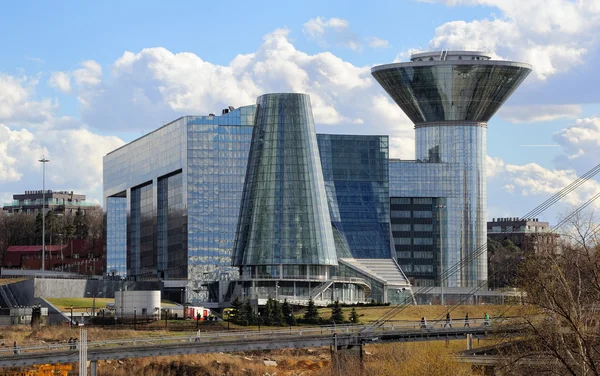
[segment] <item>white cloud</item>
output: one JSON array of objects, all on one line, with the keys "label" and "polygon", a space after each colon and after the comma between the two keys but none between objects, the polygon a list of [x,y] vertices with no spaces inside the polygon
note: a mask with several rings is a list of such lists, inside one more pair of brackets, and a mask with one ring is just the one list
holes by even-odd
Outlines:
[{"label": "white cloud", "polygon": [[46,183],[49,189],[69,189],[89,195],[93,199],[102,199],[102,155],[124,144],[118,137],[99,135],[88,129],[81,121],[67,116],[61,117],[56,116],[57,105],[51,105],[48,100],[37,101],[33,100],[37,81],[5,75],[0,78],[0,182],[3,197],[8,192],[12,194],[32,189],[41,189],[41,165],[38,161],[43,154],[50,160],[47,169]]},{"label": "white cloud", "polygon": [[600,7],[597,1],[541,0],[438,0],[450,6],[463,5],[480,5],[498,8],[504,17],[499,18],[469,21],[457,21],[449,22],[437,28],[435,37],[430,41],[430,47],[452,49],[471,49],[491,51],[495,57],[504,57],[531,63],[534,67],[534,72],[538,79],[544,80],[553,75],[567,71],[582,63],[586,54],[597,42],[593,35],[599,31]]},{"label": "white cloud", "polygon": [[362,44],[358,35],[351,31],[349,21],[333,17],[329,19],[320,17],[317,17],[306,22],[303,26],[303,32],[312,39],[317,41],[321,46],[326,47],[332,44],[339,45],[349,48],[355,51],[362,51]]},{"label": "white cloud", "polygon": [[63,93],[71,93],[71,88],[70,77],[68,73],[62,72],[53,72],[48,82],[50,86],[58,90]]},{"label": "white cloud", "polygon": [[102,74],[102,67],[96,62],[92,60],[88,60],[81,63],[82,67],[72,72],[72,75],[76,84],[80,86],[95,86],[101,82]]},{"label": "white cloud", "polygon": [[554,104],[555,105],[514,105],[504,106],[499,110],[498,115],[505,120],[514,123],[528,123],[554,121],[555,120],[565,118],[577,118],[577,116],[581,114],[582,110],[581,105],[573,105],[569,104],[559,105]]},{"label": "white cloud", "polygon": [[[530,163],[522,165],[507,164],[499,158],[488,157],[488,187],[502,186],[503,191],[512,195],[516,195],[522,198],[527,198],[528,208],[532,209],[576,180],[579,175],[572,169],[547,169],[535,163]],[[600,183],[593,179],[588,181],[560,200],[559,207],[572,206],[579,206],[595,194],[600,191]],[[596,207],[600,207],[600,202],[595,202]],[[514,213],[518,216],[526,213]]]},{"label": "white cloud", "polygon": [[0,121],[7,121],[5,120],[28,122],[39,122],[47,120],[57,105],[48,99],[37,101],[32,99],[35,93],[35,87],[38,81],[29,77],[15,77],[0,73]]},{"label": "white cloud", "polygon": [[375,37],[367,37],[366,40],[371,48],[384,48],[389,47],[389,41]]},{"label": "white cloud", "polygon": [[553,136],[553,140],[559,144],[562,148],[563,154],[556,159],[556,163],[560,166],[572,166],[582,173],[588,170],[599,163],[600,159],[600,118],[586,118],[578,120],[572,125],[558,132]]},{"label": "white cloud", "polygon": [[[264,41],[254,53],[236,56],[228,65],[218,65],[211,63],[192,53],[174,53],[163,48],[148,48],[136,53],[126,52],[112,65],[112,76],[110,80],[89,91],[83,98],[87,104],[83,112],[84,121],[92,126],[108,129],[151,129],[182,114],[197,114],[218,113],[220,109],[232,105],[236,107],[253,103],[260,94],[271,92],[301,92],[310,94],[315,122],[319,125],[339,126],[340,132],[389,134],[400,137],[413,137],[412,125],[399,108],[383,93],[370,74],[370,67],[357,67],[328,52],[311,55],[297,50],[288,39],[289,30],[277,30],[264,36]],[[328,133],[335,129],[327,127]]]}]

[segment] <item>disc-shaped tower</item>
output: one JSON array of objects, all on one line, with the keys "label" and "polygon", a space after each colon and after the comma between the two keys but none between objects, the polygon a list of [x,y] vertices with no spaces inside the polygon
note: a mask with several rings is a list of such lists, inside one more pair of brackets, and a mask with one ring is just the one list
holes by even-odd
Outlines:
[{"label": "disc-shaped tower", "polygon": [[[532,70],[530,65],[516,62],[491,60],[485,53],[466,51],[443,51],[413,54],[410,62],[389,64],[372,67],[372,75],[415,124],[416,162],[446,164],[438,177],[424,176],[425,172],[415,178],[438,184],[440,195],[446,195],[445,205],[438,205],[445,214],[442,222],[440,256],[442,266],[437,276],[444,286],[464,287],[477,285],[487,280],[486,223],[486,124]],[[405,180],[412,187],[412,195],[418,195],[419,184]],[[447,281],[439,276],[455,270],[458,272],[448,275]]]}]

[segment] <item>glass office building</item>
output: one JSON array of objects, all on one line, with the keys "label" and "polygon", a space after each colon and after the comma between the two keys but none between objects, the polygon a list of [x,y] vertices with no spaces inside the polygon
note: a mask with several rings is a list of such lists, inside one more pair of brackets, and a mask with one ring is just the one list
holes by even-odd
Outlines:
[{"label": "glass office building", "polygon": [[378,136],[336,135],[318,134],[317,138],[329,208],[329,213],[335,236],[338,240],[338,257],[371,258],[392,258],[390,234],[388,160],[388,136]]},{"label": "glass office building", "polygon": [[223,110],[222,116],[188,116],[180,118],[104,156],[104,195],[107,214],[107,274],[138,279],[163,279],[166,294],[176,301],[218,301],[229,280],[236,277],[237,269],[231,267],[231,251],[233,247],[256,107],[252,105],[236,109],[230,108]]},{"label": "glass office building", "polygon": [[[391,219],[396,255],[408,276],[418,285],[441,284],[452,287],[468,287],[486,284],[487,278],[486,225],[486,129],[488,121],[531,71],[531,66],[522,63],[490,60],[489,56],[478,52],[460,51],[444,51],[411,55],[411,62],[388,64],[372,68],[372,75],[415,124],[416,140],[416,161],[390,161],[390,195],[392,204]],[[457,270],[446,278],[439,275],[449,270]]]}]

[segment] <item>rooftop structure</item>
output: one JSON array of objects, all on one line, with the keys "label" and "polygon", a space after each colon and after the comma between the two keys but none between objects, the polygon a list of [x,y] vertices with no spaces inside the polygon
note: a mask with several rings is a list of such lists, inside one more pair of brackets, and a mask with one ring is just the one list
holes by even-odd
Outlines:
[{"label": "rooftop structure", "polygon": [[36,214],[41,211],[43,203],[43,198],[45,195],[46,205],[46,211],[53,210],[55,214],[61,215],[62,214],[70,215],[75,213],[79,209],[84,210],[94,209],[99,205],[85,201],[87,196],[80,194],[76,194],[72,191],[60,191],[46,190],[44,195],[44,190],[35,190],[31,191],[26,191],[22,194],[17,194],[13,195],[13,201],[9,203],[4,203],[3,210],[9,214],[21,213],[30,214]]}]

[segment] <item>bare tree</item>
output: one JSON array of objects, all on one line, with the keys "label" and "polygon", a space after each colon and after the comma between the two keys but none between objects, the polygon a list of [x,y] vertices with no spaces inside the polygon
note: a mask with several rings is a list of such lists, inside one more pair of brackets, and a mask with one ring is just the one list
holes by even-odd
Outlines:
[{"label": "bare tree", "polygon": [[557,247],[551,246],[540,246],[535,254],[528,257],[520,272],[520,283],[526,294],[526,300],[534,309],[534,314],[525,317],[528,329],[525,339],[520,347],[519,354],[513,354],[512,362],[516,357],[526,361],[527,366],[511,370],[509,373],[518,374],[535,372],[539,374],[600,375],[600,249],[596,240],[597,223],[592,212],[587,212],[572,218],[564,237]]}]

